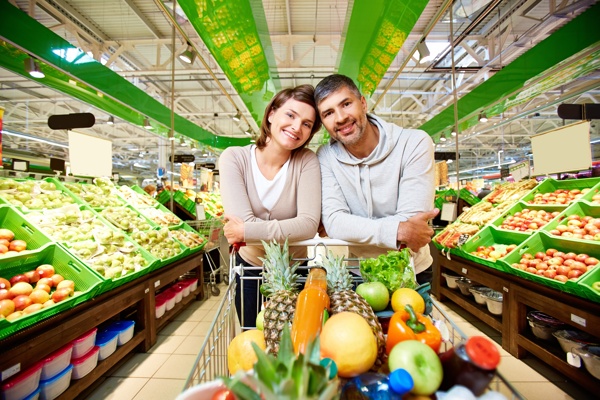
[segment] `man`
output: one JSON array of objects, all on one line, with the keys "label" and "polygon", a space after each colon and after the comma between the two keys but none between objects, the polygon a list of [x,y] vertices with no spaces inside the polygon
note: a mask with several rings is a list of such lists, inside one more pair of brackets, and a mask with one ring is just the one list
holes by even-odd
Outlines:
[{"label": "man", "polygon": [[418,283],[430,282],[432,259],[428,245],[434,232],[427,222],[439,213],[433,206],[435,189],[434,184],[434,146],[430,137],[421,130],[403,129],[376,116],[367,114],[367,103],[352,80],[344,75],[332,75],[323,79],[315,88],[315,99],[322,122],[332,138],[329,144],[322,146],[317,153],[321,165],[322,187],[322,222],[329,237],[364,244],[351,249],[352,253],[362,258],[373,257],[405,244],[413,253]]}]

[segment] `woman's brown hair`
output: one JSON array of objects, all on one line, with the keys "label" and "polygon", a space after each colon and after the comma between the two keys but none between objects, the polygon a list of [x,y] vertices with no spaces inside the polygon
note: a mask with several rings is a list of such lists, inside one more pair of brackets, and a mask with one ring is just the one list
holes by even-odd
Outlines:
[{"label": "woman's brown hair", "polygon": [[306,84],[291,88],[283,89],[274,96],[266,108],[260,128],[260,135],[256,142],[256,146],[260,149],[265,147],[268,139],[271,135],[271,124],[268,120],[270,113],[280,108],[286,102],[292,98],[295,100],[309,105],[315,109],[315,120],[311,130],[310,136],[302,146],[294,150],[294,152],[302,149],[311,141],[314,135],[321,127],[321,122],[314,98],[314,86]]}]

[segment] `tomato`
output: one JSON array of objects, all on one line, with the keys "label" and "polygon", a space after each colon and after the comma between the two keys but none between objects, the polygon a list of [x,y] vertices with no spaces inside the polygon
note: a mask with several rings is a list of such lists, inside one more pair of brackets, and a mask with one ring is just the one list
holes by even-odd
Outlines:
[{"label": "tomato", "polygon": [[214,400],[236,400],[234,393],[230,390],[226,388],[221,388],[223,389],[218,389],[213,395],[211,399]]}]

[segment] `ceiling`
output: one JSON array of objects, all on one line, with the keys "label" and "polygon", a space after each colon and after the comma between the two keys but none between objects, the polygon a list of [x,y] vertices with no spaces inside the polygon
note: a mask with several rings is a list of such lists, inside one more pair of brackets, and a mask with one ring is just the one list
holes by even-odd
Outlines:
[{"label": "ceiling", "polygon": [[[347,73],[360,83],[372,112],[401,126],[426,130],[437,144],[436,151],[460,153],[459,165],[461,179],[498,172],[498,164],[530,158],[530,136],[573,122],[560,119],[555,108],[562,103],[600,103],[600,43],[597,32],[579,32],[576,22],[599,10],[595,0],[460,0],[453,3],[440,0],[353,1],[325,0],[202,1],[182,0],[173,14],[173,2],[154,0],[8,0],[20,14],[0,13],[0,25],[19,19],[15,29],[0,29],[0,40],[8,50],[0,61],[0,107],[4,108],[3,157],[14,157],[47,164],[48,157],[68,159],[67,131],[49,129],[47,122],[49,115],[88,112],[95,114],[95,126],[77,131],[113,141],[113,171],[150,178],[170,153],[195,153],[197,163],[214,162],[224,147],[248,143],[256,132],[266,102],[277,89],[307,83],[315,85],[324,77],[335,72]],[[46,40],[69,43],[90,55],[89,70],[59,63],[42,50]],[[33,79],[19,69],[26,54],[34,55],[55,80]],[[249,47],[229,57],[221,44],[230,38],[243,35]],[[418,44],[424,39],[434,59],[419,64]],[[191,65],[177,57],[186,50],[188,42],[199,55]],[[454,135],[454,97],[458,100],[458,146]],[[310,146],[315,149],[327,138],[321,131]],[[97,97],[69,88],[69,84],[95,91]],[[140,120],[149,115],[154,128],[146,130]],[[488,114],[488,122],[478,122],[480,112]],[[593,159],[600,159],[600,151],[593,145]],[[600,134],[594,123],[592,141]],[[391,31],[391,40],[378,42]],[[243,52],[256,50],[251,59]],[[563,46],[556,46],[561,34]],[[19,63],[11,63],[12,53]],[[252,87],[256,75],[259,86]]]}]

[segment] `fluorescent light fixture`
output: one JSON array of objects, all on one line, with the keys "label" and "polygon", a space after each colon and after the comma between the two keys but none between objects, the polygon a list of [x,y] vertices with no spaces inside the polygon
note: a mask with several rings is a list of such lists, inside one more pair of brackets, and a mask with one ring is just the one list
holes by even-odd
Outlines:
[{"label": "fluorescent light fixture", "polygon": [[145,116],[143,125],[145,129],[152,129],[152,125],[151,125],[148,117],[146,117]]},{"label": "fluorescent light fixture", "polygon": [[449,159],[445,161],[447,162],[445,163],[449,164],[453,162],[453,160],[451,159]]},{"label": "fluorescent light fixture", "polygon": [[174,136],[170,136],[169,139],[170,141],[174,141],[175,139],[175,137]]},{"label": "fluorescent light fixture", "polygon": [[149,167],[139,163],[134,163],[133,165],[134,167],[148,169]]},{"label": "fluorescent light fixture", "polygon": [[108,125],[113,125],[114,123],[114,118],[113,116],[109,116],[107,122]]},{"label": "fluorescent light fixture", "polygon": [[167,170],[167,174],[170,174],[174,176],[181,176],[181,174],[179,173],[168,171]]},{"label": "fluorescent light fixture", "polygon": [[590,144],[595,144],[600,143],[600,139],[597,139],[590,141]]},{"label": "fluorescent light fixture", "polygon": [[241,117],[241,114],[239,110],[235,110],[238,112],[232,117],[234,121],[240,121]]},{"label": "fluorescent light fixture", "polygon": [[251,136],[253,135],[251,131],[249,129],[244,132],[247,136]]},{"label": "fluorescent light fixture", "polygon": [[45,75],[41,70],[37,61],[31,57],[28,57],[24,60],[25,70],[28,74],[34,78],[38,78],[38,79],[46,77],[45,76]]},{"label": "fluorescent light fixture", "polygon": [[445,135],[443,132],[440,137],[440,140],[441,142],[445,142],[447,140]]},{"label": "fluorescent light fixture", "polygon": [[455,137],[457,134],[455,131],[452,131],[451,134],[451,136]]},{"label": "fluorescent light fixture", "polygon": [[481,112],[479,116],[479,122],[485,123],[488,122],[488,119],[485,113],[486,112]]},{"label": "fluorescent light fixture", "polygon": [[[515,160],[510,160],[510,161],[502,163],[503,164],[492,164],[484,166],[471,168],[469,169],[459,171],[460,174],[471,172],[479,170],[489,169],[493,168],[497,170],[499,166],[504,165],[508,165],[512,164],[516,162]],[[456,172],[451,172],[447,175],[456,175]]]},{"label": "fluorescent light fixture", "polygon": [[185,51],[180,54],[179,55],[180,60],[181,60],[186,63],[191,64],[192,64],[196,56],[196,53],[192,46],[188,42],[188,45]]},{"label": "fluorescent light fixture", "polygon": [[46,144],[54,146],[68,149],[70,147],[66,144],[49,140],[16,132],[15,132],[4,130],[2,130],[2,134],[5,135],[17,137],[24,139],[29,139],[27,140],[35,141]]},{"label": "fluorescent light fixture", "polygon": [[419,53],[419,64],[422,64],[427,62],[433,59],[425,41],[425,39],[422,40],[422,41],[417,44],[417,50]]}]

